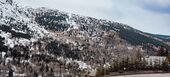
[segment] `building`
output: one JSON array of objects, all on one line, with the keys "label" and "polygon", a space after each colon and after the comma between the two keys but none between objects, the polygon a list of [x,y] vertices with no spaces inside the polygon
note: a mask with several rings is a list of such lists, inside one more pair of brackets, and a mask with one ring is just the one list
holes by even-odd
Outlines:
[{"label": "building", "polygon": [[141,60],[145,60],[146,61],[148,66],[151,66],[160,64],[161,65],[166,59],[166,57],[164,56],[147,56]]}]

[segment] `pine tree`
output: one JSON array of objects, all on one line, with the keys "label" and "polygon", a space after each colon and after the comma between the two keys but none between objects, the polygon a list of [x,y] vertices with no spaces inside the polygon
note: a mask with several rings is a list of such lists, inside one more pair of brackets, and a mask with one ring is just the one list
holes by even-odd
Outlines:
[{"label": "pine tree", "polygon": [[162,47],[159,47],[159,49],[157,55],[160,56],[168,56],[168,52],[166,48]]},{"label": "pine tree", "polygon": [[152,59],[150,59],[150,70],[152,70],[153,62],[152,64]]},{"label": "pine tree", "polygon": [[148,64],[145,58],[143,58],[142,63],[142,69],[145,70],[146,70],[146,65]]},{"label": "pine tree", "polygon": [[163,62],[162,67],[162,68],[164,71],[168,71],[168,59],[167,59]]}]

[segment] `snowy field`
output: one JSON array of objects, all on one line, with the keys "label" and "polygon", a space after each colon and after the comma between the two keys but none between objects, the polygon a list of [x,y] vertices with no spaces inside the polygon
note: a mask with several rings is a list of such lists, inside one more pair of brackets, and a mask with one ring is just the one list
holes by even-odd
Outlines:
[{"label": "snowy field", "polygon": [[170,73],[167,73],[163,74],[144,74],[132,75],[119,76],[111,76],[114,77],[170,77]]}]

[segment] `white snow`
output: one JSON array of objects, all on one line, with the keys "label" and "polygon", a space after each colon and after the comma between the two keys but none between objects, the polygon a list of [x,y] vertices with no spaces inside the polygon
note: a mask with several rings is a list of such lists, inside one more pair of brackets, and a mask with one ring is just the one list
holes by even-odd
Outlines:
[{"label": "white snow", "polygon": [[11,59],[13,58],[8,57],[5,59],[5,62],[6,64],[14,59]]},{"label": "white snow", "polygon": [[19,77],[24,77],[28,75],[24,74],[19,74],[15,73],[14,76]]},{"label": "white snow", "polygon": [[95,77],[96,75],[97,70],[96,69],[92,69],[90,72],[89,76],[93,76],[92,77],[94,76]]},{"label": "white snow", "polygon": [[68,31],[72,29],[79,29],[79,25],[77,24],[76,23],[72,18],[72,13],[68,13],[69,18],[67,19],[66,20],[67,23],[71,25],[69,26],[72,26],[72,28],[70,28],[66,31]]},{"label": "white snow", "polygon": [[127,46],[128,50],[132,50],[134,48],[129,46],[128,47]]},{"label": "white snow", "polygon": [[3,45],[10,46],[8,47],[13,48],[15,44],[16,45],[21,45],[26,46],[30,44],[30,42],[33,42],[38,41],[36,39],[32,38],[30,40],[23,38],[12,38],[10,33],[7,32],[7,33],[0,30],[1,33],[0,34],[1,37],[5,38],[5,42],[4,40],[5,44]]},{"label": "white snow", "polygon": [[[31,40],[26,39],[22,38],[12,38],[10,33],[7,33],[0,30],[1,34],[0,32],[0,36],[5,38],[5,42],[4,40],[6,46],[8,46],[12,48],[15,46],[13,45],[24,45],[24,46],[29,44],[30,42],[37,41],[36,39],[43,38],[44,36],[47,37],[52,37],[53,35],[53,33],[51,33],[46,30],[42,27],[41,27],[34,21],[33,21],[35,16],[32,15],[28,10],[28,9],[30,10],[34,10],[33,9],[18,7],[19,6],[15,3],[12,5],[11,5],[8,3],[6,3],[6,0],[2,0],[0,1],[4,3],[5,4],[0,3],[0,11],[2,11],[2,18],[0,20],[0,24],[3,24],[8,26],[10,24],[19,24],[16,22],[19,22],[26,25],[26,24],[29,26],[27,26],[30,31],[33,31],[33,38],[31,38]],[[12,29],[13,31],[23,33],[25,34],[27,32],[23,30],[19,30],[19,31],[14,29],[13,27]],[[10,21],[10,18],[13,18],[14,20],[15,21]],[[27,14],[28,16],[25,15]],[[35,11],[31,11],[33,12]],[[28,33],[30,33],[29,31]],[[22,12],[19,12],[20,11]]]},{"label": "white snow", "polygon": [[0,54],[2,55],[2,59],[4,59],[4,58],[6,54],[7,53],[3,52]]},{"label": "white snow", "polygon": [[73,27],[73,29],[79,29],[78,23],[77,25],[76,22],[73,21],[73,23],[72,21],[70,25],[74,26]]},{"label": "white snow", "polygon": [[3,32],[1,29],[0,32],[0,36],[6,38],[12,37],[11,36],[11,34],[9,33]]},{"label": "white snow", "polygon": [[73,62],[79,63],[78,64],[80,69],[91,69],[91,66],[86,64],[85,62],[74,60],[71,59],[73,58],[67,58],[59,57],[56,59],[62,61],[66,60],[66,64]]},{"label": "white snow", "polygon": [[77,62],[79,64],[79,68],[82,69],[87,69],[85,68],[90,69],[91,69],[91,66],[86,64],[87,63],[85,63],[81,61],[74,61]]},{"label": "white snow", "polygon": [[13,30],[13,31],[21,33],[26,34],[26,32],[22,31],[15,30],[14,28],[10,29]]}]

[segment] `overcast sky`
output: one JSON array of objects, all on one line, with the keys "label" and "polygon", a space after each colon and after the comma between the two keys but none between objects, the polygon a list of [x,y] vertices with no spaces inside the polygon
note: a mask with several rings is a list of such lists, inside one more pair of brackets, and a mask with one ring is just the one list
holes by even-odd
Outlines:
[{"label": "overcast sky", "polygon": [[126,24],[131,26],[142,31],[151,33],[158,34],[170,35],[170,0],[14,0],[18,2],[19,2],[20,5],[34,7],[34,8],[43,7],[47,7],[53,9],[57,9],[59,10],[68,12],[82,15],[87,16],[89,16],[97,18],[106,19]]}]

